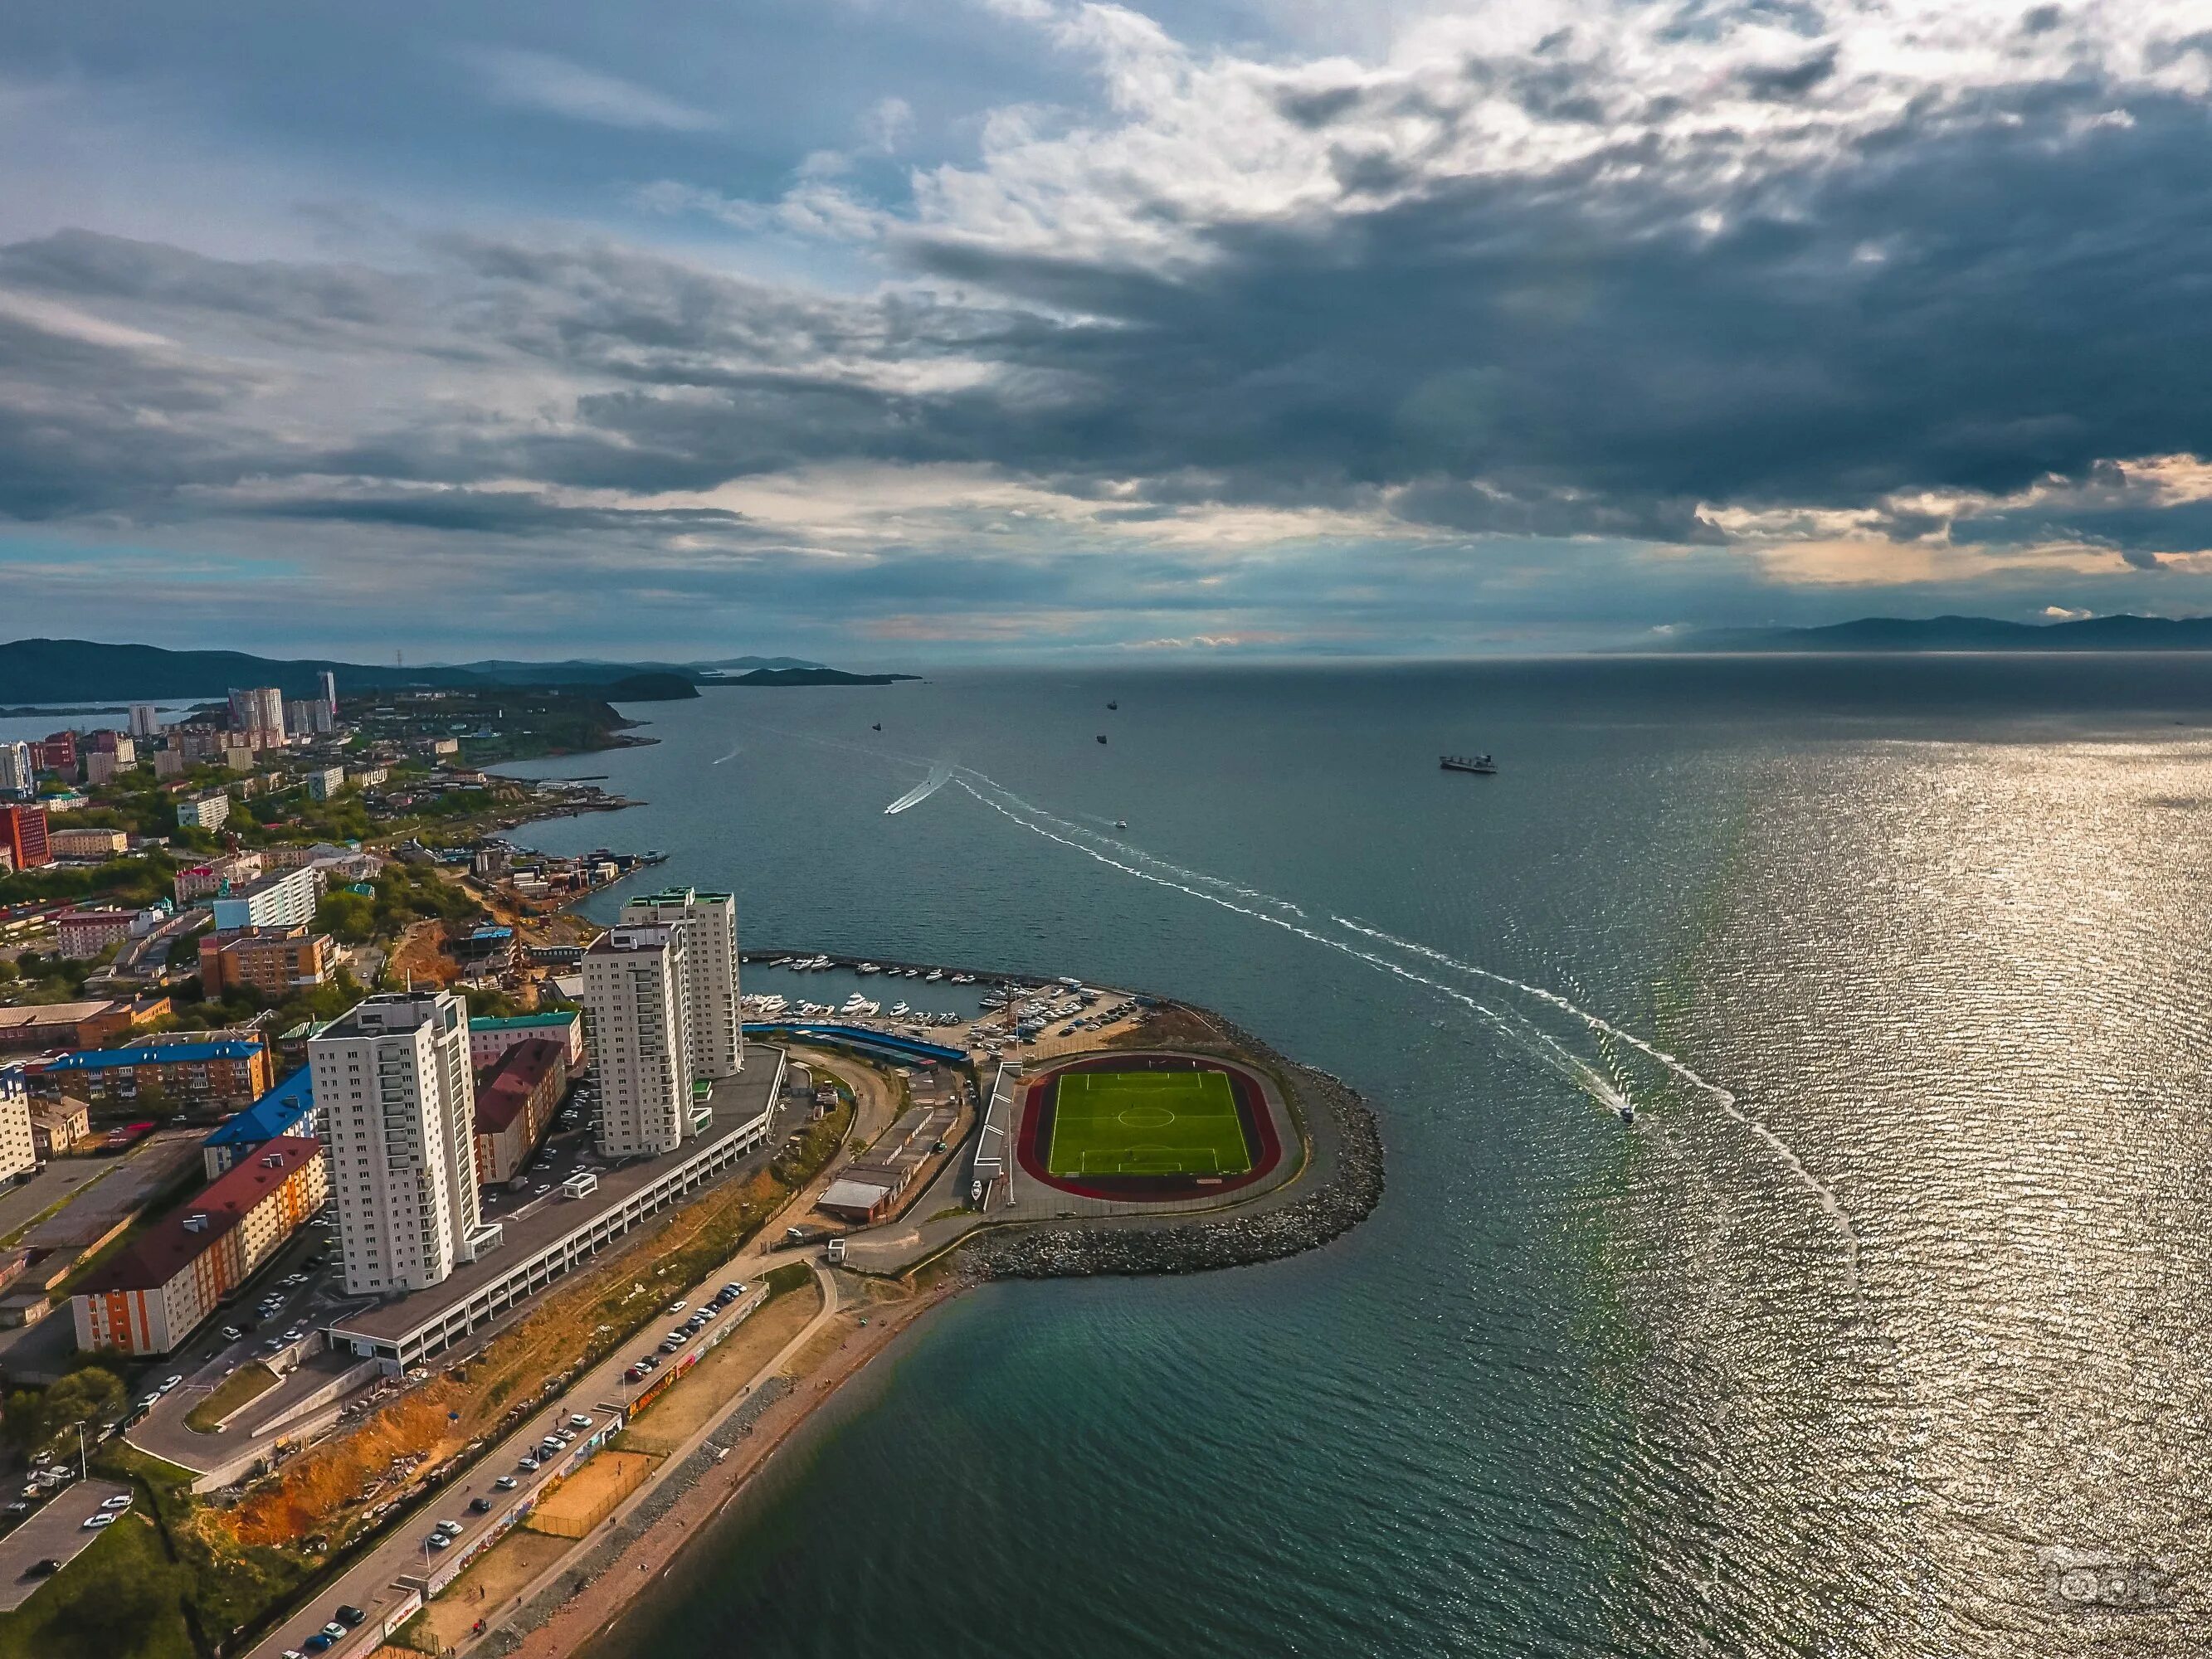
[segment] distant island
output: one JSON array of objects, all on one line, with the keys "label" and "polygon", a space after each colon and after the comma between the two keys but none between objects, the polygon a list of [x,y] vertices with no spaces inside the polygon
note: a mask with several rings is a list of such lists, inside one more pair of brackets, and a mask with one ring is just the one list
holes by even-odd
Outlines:
[{"label": "distant island", "polygon": [[2185,652],[2212,650],[2212,617],[2165,618],[2122,614],[2026,624],[1982,617],[1944,616],[1923,619],[1872,617],[1826,626],[1714,629],[1692,631],[1630,648],[1693,653],[1732,654],[1794,653]]},{"label": "distant island", "polygon": [[758,669],[744,674],[703,681],[706,685],[787,687],[812,686],[877,686],[920,679],[919,676],[902,674],[855,674],[822,666],[781,669]]}]

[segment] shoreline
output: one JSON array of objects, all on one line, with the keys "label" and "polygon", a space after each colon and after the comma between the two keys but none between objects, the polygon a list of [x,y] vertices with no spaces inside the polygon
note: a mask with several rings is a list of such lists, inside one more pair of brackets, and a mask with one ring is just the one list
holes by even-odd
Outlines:
[{"label": "shoreline", "polygon": [[[612,1534],[586,1557],[601,1556],[612,1545],[612,1557],[560,1571],[554,1583],[527,1599],[466,1652],[514,1659],[562,1659],[593,1653],[634,1611],[643,1595],[684,1563],[689,1552],[737,1504],[752,1493],[760,1477],[824,1421],[824,1408],[838,1402],[907,1336],[979,1280],[954,1278],[900,1304],[876,1304],[866,1329],[850,1331],[823,1366],[777,1393],[753,1420],[737,1430],[737,1443],[724,1461],[708,1458],[702,1468],[690,1469],[706,1452],[696,1452],[664,1486],[678,1488],[672,1498],[640,1524],[635,1515],[613,1522]],[[743,1414],[746,1401],[733,1401],[706,1443],[723,1440],[726,1425]],[[654,1508],[650,1496],[639,1509]]]},{"label": "shoreline", "polygon": [[1299,1079],[1304,1102],[1328,1121],[1318,1125],[1298,1114],[1310,1170],[1319,1141],[1330,1153],[1318,1182],[1285,1206],[1263,1205],[1249,1214],[1213,1214],[1181,1224],[1156,1214],[1108,1219],[1088,1225],[1021,1224],[978,1229],[895,1278],[858,1275],[866,1283],[908,1285],[908,1297],[842,1305],[833,1317],[870,1322],[853,1328],[811,1370],[775,1373],[722,1406],[696,1449],[630,1510],[610,1518],[604,1535],[502,1606],[503,1616],[460,1651],[505,1659],[559,1659],[597,1653],[646,1594],[684,1562],[686,1550],[748,1494],[785,1449],[799,1448],[830,1405],[943,1306],[974,1286],[995,1279],[1104,1276],[1164,1277],[1285,1260],[1325,1247],[1354,1229],[1379,1203],[1384,1187],[1379,1122],[1363,1098],[1339,1078],[1291,1060],[1221,1016],[1185,1003],[1168,1004],[1199,1013],[1220,1030],[1225,1046]]}]

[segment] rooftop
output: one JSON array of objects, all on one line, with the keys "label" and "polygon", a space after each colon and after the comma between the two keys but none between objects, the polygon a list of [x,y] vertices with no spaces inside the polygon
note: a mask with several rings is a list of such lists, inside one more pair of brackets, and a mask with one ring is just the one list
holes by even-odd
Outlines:
[{"label": "rooftop", "polygon": [[[86,1282],[80,1293],[156,1289],[183,1271],[301,1166],[322,1152],[319,1140],[293,1138],[271,1140],[255,1155],[230,1169],[193,1199],[154,1224],[150,1230]],[[195,1217],[202,1218],[199,1226],[190,1225]]]},{"label": "rooftop", "polygon": [[523,1109],[532,1091],[566,1058],[563,1045],[535,1037],[518,1043],[507,1051],[477,1085],[475,1125],[479,1133],[495,1133],[506,1128]]},{"label": "rooftop", "polygon": [[332,1322],[341,1337],[356,1334],[374,1340],[402,1342],[508,1274],[517,1264],[562,1239],[587,1230],[660,1177],[711,1152],[719,1144],[739,1133],[769,1106],[779,1069],[771,1062],[749,1066],[745,1072],[715,1084],[714,1126],[704,1135],[666,1154],[597,1170],[599,1187],[580,1200],[553,1194],[508,1203],[495,1197],[484,1210],[484,1219],[503,1229],[501,1245],[455,1271],[444,1281]]},{"label": "rooftop", "polygon": [[470,1030],[488,1032],[514,1030],[544,1028],[573,1024],[580,1017],[579,1011],[572,1009],[501,1017],[472,1017],[469,1022]]},{"label": "rooftop", "polygon": [[80,1021],[118,1006],[114,1001],[103,1000],[74,1002],[0,1007],[0,1030]]},{"label": "rooftop", "polygon": [[250,1106],[225,1121],[205,1139],[204,1145],[216,1146],[256,1143],[284,1136],[313,1109],[310,1070],[302,1066]]},{"label": "rooftop", "polygon": [[247,1060],[262,1051],[261,1044],[236,1039],[215,1042],[176,1043],[109,1050],[83,1050],[63,1055],[48,1063],[46,1071],[95,1071],[149,1064],[169,1064]]}]

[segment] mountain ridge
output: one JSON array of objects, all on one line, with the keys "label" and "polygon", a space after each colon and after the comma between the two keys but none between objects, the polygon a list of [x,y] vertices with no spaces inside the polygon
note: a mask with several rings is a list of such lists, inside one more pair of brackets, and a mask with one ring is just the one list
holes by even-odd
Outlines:
[{"label": "mountain ridge", "polygon": [[343,691],[529,685],[600,687],[647,677],[676,677],[696,685],[740,665],[748,671],[787,672],[820,667],[798,659],[749,657],[702,663],[632,662],[582,659],[542,663],[495,659],[459,665],[382,665],[321,658],[276,659],[238,651],[176,651],[147,645],[37,637],[0,643],[0,702],[53,704],[124,700],[205,699],[222,696],[233,687],[275,684],[295,698],[318,695],[321,672],[333,672]]},{"label": "mountain ridge", "polygon": [[1920,618],[1875,617],[1820,626],[1706,629],[1674,636],[1656,648],[1670,653],[1735,654],[1792,653],[2062,652],[2212,651],[2212,617],[2168,618],[2119,613],[2039,623],[1959,615]]}]

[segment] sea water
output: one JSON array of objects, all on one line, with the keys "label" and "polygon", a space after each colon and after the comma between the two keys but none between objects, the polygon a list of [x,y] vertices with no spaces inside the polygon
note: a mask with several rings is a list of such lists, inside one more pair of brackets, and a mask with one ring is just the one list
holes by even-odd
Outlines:
[{"label": "sea water", "polygon": [[[2192,1653],[2206,1604],[2212,1054],[2212,662],[2197,658],[1585,659],[1458,665],[961,672],[882,689],[710,690],[696,702],[634,706],[654,746],[514,769],[599,774],[647,805],[518,831],[548,849],[663,847],[671,862],[638,878],[735,890],[744,937],[784,947],[1077,976],[1200,1001],[1361,1091],[1382,1116],[1389,1192],[1367,1225],[1309,1257],[1207,1277],[992,1285],[951,1304],[844,1398],[600,1644],[605,1659],[717,1654],[858,1656],[1370,1654],[1992,1656]],[[1492,750],[1498,776],[1441,772],[1440,753]]]}]

